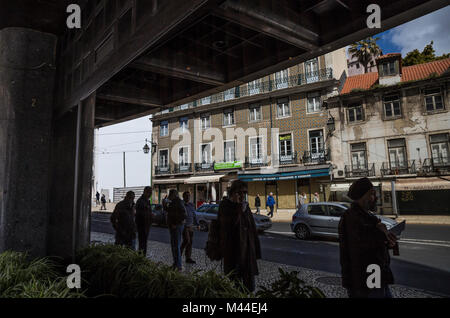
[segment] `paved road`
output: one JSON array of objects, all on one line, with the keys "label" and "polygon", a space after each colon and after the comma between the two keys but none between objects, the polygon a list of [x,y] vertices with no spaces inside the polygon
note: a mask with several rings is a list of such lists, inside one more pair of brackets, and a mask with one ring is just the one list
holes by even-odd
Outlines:
[{"label": "paved road", "polygon": [[[400,246],[400,256],[392,257],[391,265],[397,284],[413,287],[441,294],[450,295],[450,226],[424,225],[409,225],[405,231]],[[338,242],[332,239],[314,239],[303,241],[297,240],[289,230],[289,223],[274,223],[273,228],[267,233],[262,234],[260,238],[262,249],[263,259],[269,261],[336,273],[340,273]],[[109,216],[93,213],[91,231],[107,233],[114,233],[109,221]],[[169,237],[167,229],[153,226],[150,233],[150,240],[169,243]],[[200,232],[195,232],[194,248],[204,248],[208,233]]]}]

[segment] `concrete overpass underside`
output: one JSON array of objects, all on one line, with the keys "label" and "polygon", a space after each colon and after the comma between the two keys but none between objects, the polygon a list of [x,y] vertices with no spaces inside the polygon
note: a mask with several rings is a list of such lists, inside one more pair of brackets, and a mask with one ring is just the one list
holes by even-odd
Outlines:
[{"label": "concrete overpass underside", "polygon": [[[2,1],[0,8],[0,252],[8,249],[29,251],[33,255],[50,255],[71,256],[77,248],[85,246],[89,241],[90,223],[93,135],[94,128],[113,124],[193,101],[289,67],[316,56],[327,53],[424,15],[448,5],[448,0],[245,0],[95,0],[74,1],[60,0],[26,0]],[[81,8],[81,29],[67,29],[67,5],[77,2]],[[369,29],[366,23],[368,5],[373,3],[381,7],[382,29]]]}]

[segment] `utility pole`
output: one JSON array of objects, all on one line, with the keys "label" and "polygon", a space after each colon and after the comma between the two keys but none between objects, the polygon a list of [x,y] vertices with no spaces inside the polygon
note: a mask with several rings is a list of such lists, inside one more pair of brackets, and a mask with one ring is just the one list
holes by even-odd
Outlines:
[{"label": "utility pole", "polygon": [[123,152],[123,170],[124,184],[124,188],[126,188],[126,171],[125,169],[126,165],[125,152]]}]

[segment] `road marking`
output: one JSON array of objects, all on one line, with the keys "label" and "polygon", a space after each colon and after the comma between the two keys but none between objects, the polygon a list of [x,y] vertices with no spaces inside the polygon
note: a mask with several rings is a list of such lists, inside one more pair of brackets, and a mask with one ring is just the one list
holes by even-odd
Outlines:
[{"label": "road marking", "polygon": [[436,246],[443,247],[449,247],[450,249],[450,244],[446,244],[432,243],[423,242],[415,241],[407,241],[401,240],[398,242],[403,243],[413,244],[420,245]]},{"label": "road marking", "polygon": [[266,233],[277,234],[292,236],[295,236],[295,234],[291,232],[286,232],[270,231],[265,231]]},{"label": "road marking", "polygon": [[437,243],[450,244],[450,241],[431,240],[414,239],[405,238],[401,238],[400,242],[401,241],[412,241],[416,242],[433,243]]}]

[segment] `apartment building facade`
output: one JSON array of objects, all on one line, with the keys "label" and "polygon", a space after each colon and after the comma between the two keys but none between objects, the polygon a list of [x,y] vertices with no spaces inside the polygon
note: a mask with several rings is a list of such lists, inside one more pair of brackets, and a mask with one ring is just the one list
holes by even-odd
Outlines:
[{"label": "apartment building facade", "polygon": [[305,192],[309,200],[315,192],[319,192],[324,199],[328,199],[331,179],[330,153],[327,146],[327,133],[328,112],[321,106],[324,100],[337,94],[347,71],[345,48],[318,57],[301,64],[254,81],[156,115],[153,119],[153,140],[158,144],[153,159],[153,173],[154,199],[160,202],[170,189],[177,189],[180,193],[190,190],[197,205],[206,202],[217,202],[227,193],[227,189],[233,180],[239,179],[249,182],[248,200],[252,208],[257,193],[263,198],[273,191],[279,209],[295,209],[299,193]]},{"label": "apartment building facade", "polygon": [[[370,177],[378,190],[380,213],[392,214],[396,203],[399,212],[405,214],[450,213],[450,160],[449,147],[450,125],[450,100],[449,96],[450,82],[450,59],[402,68],[400,54],[389,54],[377,58],[377,71],[347,78],[340,95],[328,99],[325,103],[335,121],[335,128],[330,139],[331,150],[333,154],[333,165],[332,200],[344,200],[350,184],[356,179],[362,177]],[[392,194],[392,184],[394,186],[395,200]]]}]

